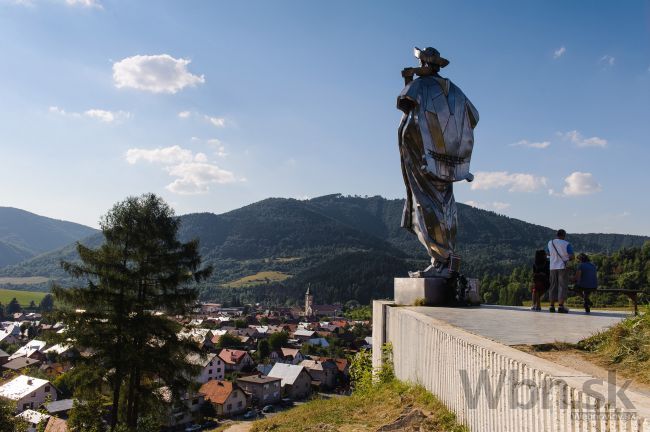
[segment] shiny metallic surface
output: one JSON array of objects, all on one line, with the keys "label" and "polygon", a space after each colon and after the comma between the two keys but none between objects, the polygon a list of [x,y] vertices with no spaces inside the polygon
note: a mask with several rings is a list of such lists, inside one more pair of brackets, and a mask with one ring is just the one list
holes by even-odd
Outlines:
[{"label": "shiny metallic surface", "polygon": [[439,52],[433,48],[420,49],[415,47],[415,55],[420,61],[420,67],[403,69],[402,74],[405,80],[405,86],[397,99],[397,108],[404,112],[398,132],[402,171],[407,193],[402,220],[402,226],[415,234],[426,249],[431,258],[432,265],[424,271],[411,274],[418,277],[449,271],[450,264],[456,273],[460,264],[456,257],[450,262],[456,246],[457,210],[453,192],[453,183],[459,181],[472,181],[473,177],[469,170],[474,141],[473,131],[479,120],[478,112],[462,91],[448,79],[441,77],[437,72],[450,62],[441,57]]}]

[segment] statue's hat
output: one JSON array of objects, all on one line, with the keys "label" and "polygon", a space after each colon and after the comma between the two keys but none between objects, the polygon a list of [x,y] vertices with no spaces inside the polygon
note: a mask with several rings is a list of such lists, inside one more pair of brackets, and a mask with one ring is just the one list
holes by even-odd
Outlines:
[{"label": "statue's hat", "polygon": [[434,48],[430,47],[423,50],[415,46],[414,51],[415,57],[419,59],[422,63],[430,65],[436,65],[442,68],[446,66],[450,63],[446,58],[441,57],[439,51]]}]

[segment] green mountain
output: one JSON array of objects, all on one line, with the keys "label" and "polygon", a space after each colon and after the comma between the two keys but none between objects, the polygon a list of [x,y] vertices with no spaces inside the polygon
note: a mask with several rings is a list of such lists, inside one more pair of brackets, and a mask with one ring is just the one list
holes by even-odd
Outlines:
[{"label": "green mountain", "polygon": [[43,253],[57,249],[97,232],[98,231],[87,226],[37,215],[23,210],[9,207],[0,207],[0,267],[2,267],[20,262]]},{"label": "green mountain", "polygon": [[[428,260],[423,248],[415,237],[400,227],[403,200],[390,200],[380,197],[347,197],[336,194],[305,200],[271,198],[222,214],[200,213],[181,216],[181,239],[200,238],[203,260],[215,267],[212,279],[201,287],[203,299],[220,300],[265,301],[276,303],[290,303],[302,298],[306,285],[311,284],[317,302],[330,302],[356,299],[363,302],[392,295],[392,277],[407,275],[407,271],[425,267]],[[462,270],[467,276],[481,277],[487,274],[507,274],[516,267],[530,262],[535,250],[543,247],[554,234],[554,230],[483,210],[459,204],[459,252],[463,259]],[[73,244],[0,270],[0,277],[46,276],[67,284],[72,283],[58,266],[61,259],[74,260],[76,256]],[[608,253],[626,247],[641,246],[647,237],[613,234],[570,234],[570,240],[579,251]],[[101,235],[97,234],[82,240],[84,244],[94,247],[102,243]]]}]

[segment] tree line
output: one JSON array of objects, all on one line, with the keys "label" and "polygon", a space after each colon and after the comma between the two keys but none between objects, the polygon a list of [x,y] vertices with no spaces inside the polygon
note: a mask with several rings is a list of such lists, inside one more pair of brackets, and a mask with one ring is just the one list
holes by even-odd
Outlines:
[{"label": "tree line", "polygon": [[[638,299],[642,303],[648,303],[650,299],[650,241],[646,241],[641,247],[624,248],[611,254],[589,254],[591,261],[596,265],[599,285],[600,288],[638,290],[643,292]],[[487,274],[481,280],[481,291],[483,299],[486,303],[506,305],[522,305],[524,301],[531,300],[532,266],[532,255],[531,262],[529,266],[519,266],[513,269],[510,274]],[[624,295],[613,293],[596,293],[590,297],[595,306],[599,307],[608,306],[628,306],[628,298]],[[567,267],[570,275],[575,273],[576,262],[572,261]]]}]

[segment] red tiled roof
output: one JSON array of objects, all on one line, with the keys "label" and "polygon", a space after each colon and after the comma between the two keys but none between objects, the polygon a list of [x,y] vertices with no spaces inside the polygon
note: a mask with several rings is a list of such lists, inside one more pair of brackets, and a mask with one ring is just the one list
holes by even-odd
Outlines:
[{"label": "red tiled roof", "polygon": [[247,353],[247,352],[242,350],[226,349],[222,349],[218,356],[227,364],[237,364],[241,362]]},{"label": "red tiled roof", "polygon": [[199,392],[205,394],[205,399],[217,404],[223,404],[237,387],[230,381],[211,380],[201,386]]},{"label": "red tiled roof", "polygon": [[331,360],[335,362],[340,372],[344,372],[346,367],[348,366],[348,360],[344,358],[338,358],[322,357],[312,356],[312,359],[322,362],[329,360]]}]

